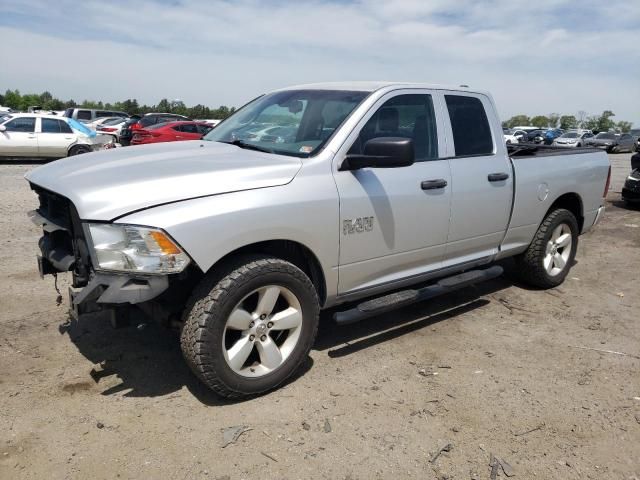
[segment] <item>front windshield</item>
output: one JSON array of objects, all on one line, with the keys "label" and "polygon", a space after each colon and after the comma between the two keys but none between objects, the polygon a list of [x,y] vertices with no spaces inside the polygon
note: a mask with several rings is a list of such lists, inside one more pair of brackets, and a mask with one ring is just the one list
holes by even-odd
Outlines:
[{"label": "front windshield", "polygon": [[601,139],[615,139],[616,137],[616,135],[611,133],[606,133],[602,132],[604,133],[600,133],[594,138]]},{"label": "front windshield", "polygon": [[562,134],[560,138],[578,138],[578,133],[574,132],[570,132],[568,133]]},{"label": "front windshield", "polygon": [[253,101],[225,120],[203,138],[204,140],[235,144],[239,146],[249,146],[274,153],[302,157],[308,157],[321,148],[341,124],[368,94],[368,92],[329,90],[288,90],[265,95]]}]

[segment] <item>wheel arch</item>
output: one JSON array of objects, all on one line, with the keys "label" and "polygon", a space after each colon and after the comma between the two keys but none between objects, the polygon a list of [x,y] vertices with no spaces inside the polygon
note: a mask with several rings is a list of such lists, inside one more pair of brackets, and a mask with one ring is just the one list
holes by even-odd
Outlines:
[{"label": "wheel arch", "polygon": [[261,254],[273,256],[289,262],[301,269],[309,278],[315,287],[321,306],[325,303],[327,296],[327,291],[326,278],[321,265],[316,255],[307,247],[300,242],[283,239],[273,239],[249,244],[238,248],[228,253],[216,261],[207,272],[209,274],[236,257],[251,254]]},{"label": "wheel arch", "polygon": [[560,196],[555,200],[547,211],[544,217],[545,218],[553,211],[557,209],[562,208],[567,210],[574,214],[578,223],[579,231],[582,232],[584,221],[584,216],[583,201],[579,194],[573,192],[569,192]]}]

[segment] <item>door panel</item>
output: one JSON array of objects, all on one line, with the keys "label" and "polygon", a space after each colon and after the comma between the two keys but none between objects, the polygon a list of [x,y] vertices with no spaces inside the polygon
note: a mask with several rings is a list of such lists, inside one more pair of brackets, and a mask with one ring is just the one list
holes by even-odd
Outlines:
[{"label": "door panel", "polygon": [[345,150],[337,154],[338,165],[343,162],[347,150],[358,155],[368,139],[380,137],[404,137],[413,139],[417,161],[409,167],[391,168],[366,168],[354,171],[335,171],[334,175],[340,199],[340,218],[341,222],[338,293],[344,295],[431,271],[440,267],[444,254],[448,228],[451,193],[451,177],[448,160],[438,158],[439,144],[438,127],[431,95],[423,92],[408,94],[395,93],[384,96],[364,119],[347,142]]},{"label": "door panel", "polygon": [[13,156],[38,157],[38,144],[35,129],[36,121],[35,117],[17,117],[5,123],[6,131],[0,133],[0,155],[5,156]]},{"label": "door panel", "polygon": [[67,156],[69,146],[76,141],[76,136],[64,121],[56,119],[40,118],[40,132],[36,134],[38,135],[39,155],[45,157],[61,158]]},{"label": "door panel", "polygon": [[[450,185],[449,165],[447,160],[414,163],[411,167],[384,169],[364,169],[353,172],[338,172],[336,179],[340,196],[341,239],[340,248],[339,294],[372,286],[438,268],[444,254],[449,219],[450,187],[428,190],[421,189],[422,181],[443,179]],[[358,223],[359,219],[363,224],[362,228]]]},{"label": "door panel", "polygon": [[445,257],[445,265],[456,264],[495,254],[507,228],[513,195],[513,177],[510,161],[503,146],[494,145],[492,130],[496,128],[490,124],[488,118],[494,118],[491,103],[483,95],[444,95],[450,120],[454,150],[450,163],[452,183],[451,219]]}]

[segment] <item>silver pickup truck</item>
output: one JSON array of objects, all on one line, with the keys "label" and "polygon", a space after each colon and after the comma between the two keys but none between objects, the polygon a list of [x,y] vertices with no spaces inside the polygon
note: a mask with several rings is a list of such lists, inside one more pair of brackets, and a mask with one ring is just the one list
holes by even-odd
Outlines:
[{"label": "silver pickup truck", "polygon": [[509,154],[503,140],[501,125],[490,95],[469,88],[387,83],[347,83],[307,85],[279,90],[253,100],[215,128],[203,140],[124,148],[56,161],[26,175],[41,204],[30,216],[43,230],[38,259],[41,274],[72,271],[71,304],[76,315],[103,308],[117,324],[135,306],[153,318],[180,327],[182,348],[187,363],[206,385],[223,396],[234,397],[257,394],[277,387],[301,365],[315,341],[320,310],[331,307],[338,325],[353,322],[414,302],[423,300],[502,274],[495,261],[514,256],[523,281],[545,289],[562,283],[573,263],[579,235],[593,227],[603,213],[611,168],[605,152],[587,149],[559,150],[521,145]]}]

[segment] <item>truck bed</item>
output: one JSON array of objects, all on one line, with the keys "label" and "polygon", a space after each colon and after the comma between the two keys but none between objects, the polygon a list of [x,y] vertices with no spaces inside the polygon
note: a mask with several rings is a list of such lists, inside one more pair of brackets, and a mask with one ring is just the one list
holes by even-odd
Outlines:
[{"label": "truck bed", "polygon": [[561,198],[580,203],[582,214],[579,220],[582,234],[590,229],[603,202],[602,197],[610,163],[605,151],[595,148],[555,148],[547,146],[529,145],[513,145],[509,149],[514,179],[514,197],[510,222],[500,249],[499,258],[515,254],[525,250],[546,213],[554,202]]}]

